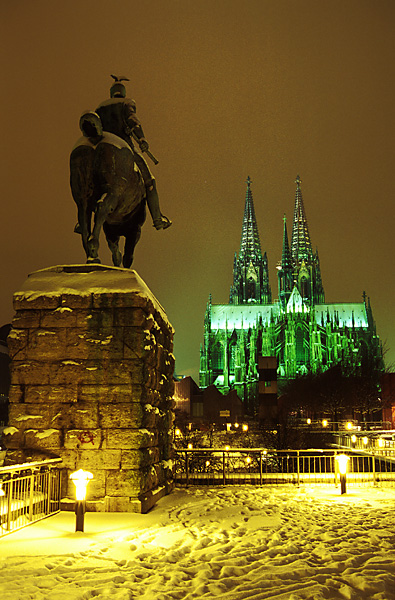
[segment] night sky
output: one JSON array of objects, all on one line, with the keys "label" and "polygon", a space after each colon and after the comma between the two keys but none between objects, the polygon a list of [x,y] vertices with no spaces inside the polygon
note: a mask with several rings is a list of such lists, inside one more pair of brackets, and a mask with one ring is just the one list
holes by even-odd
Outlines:
[{"label": "night sky", "polygon": [[[214,303],[228,303],[235,250],[239,252],[247,176],[250,176],[262,250],[268,253],[272,297],[277,298],[276,262],[281,259],[283,216],[286,212],[291,231],[297,173],[301,176],[303,197],[313,248],[318,247],[327,302],[360,302],[364,289],[370,298],[378,333],[388,349],[387,363],[395,364],[394,167],[395,7],[393,0],[164,0],[136,1],[70,0],[1,0],[2,143],[1,148],[1,270],[0,325],[13,319],[12,296],[30,272],[54,265],[86,262],[80,239],[73,231],[77,212],[69,187],[69,153],[80,134],[78,124],[82,111],[94,108],[108,97],[112,73],[128,76],[127,92],[137,102],[137,111],[152,151],[160,161],[154,171],[164,214],[174,221],[167,231],[154,231],[149,215],[137,247],[133,266],[163,305],[175,330],[176,373],[197,376],[205,307],[210,292]],[[103,263],[112,264],[103,238],[100,253]]]}]

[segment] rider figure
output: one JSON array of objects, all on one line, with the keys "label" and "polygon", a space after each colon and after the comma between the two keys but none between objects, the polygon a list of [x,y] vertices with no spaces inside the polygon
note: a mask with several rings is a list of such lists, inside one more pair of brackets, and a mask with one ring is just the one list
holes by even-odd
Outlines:
[{"label": "rider figure", "polygon": [[141,154],[135,149],[132,138],[133,136],[138,144],[141,152],[148,152],[149,145],[146,139],[140,122],[136,115],[136,105],[135,101],[126,97],[126,89],[122,82],[129,79],[122,77],[111,76],[116,80],[110,90],[110,99],[103,102],[97,107],[96,111],[100,118],[103,126],[103,130],[114,134],[126,141],[132,150],[134,155],[135,161],[142,175],[146,189],[147,204],[153,220],[153,224],[156,229],[165,229],[172,224],[170,220],[161,213],[155,179],[150,170],[147,163]]}]

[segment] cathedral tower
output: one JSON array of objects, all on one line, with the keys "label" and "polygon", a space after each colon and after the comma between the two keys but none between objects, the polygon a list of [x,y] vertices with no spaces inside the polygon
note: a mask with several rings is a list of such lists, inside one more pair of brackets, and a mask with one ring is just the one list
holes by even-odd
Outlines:
[{"label": "cathedral tower", "polygon": [[266,252],[262,255],[251,189],[251,182],[250,177],[248,177],[241,241],[239,256],[235,253],[233,273],[233,284],[230,290],[230,304],[267,304],[271,303],[271,292],[269,284],[268,265]]},{"label": "cathedral tower", "polygon": [[313,253],[304,207],[301,189],[301,180],[298,174],[295,182],[297,185],[295,197],[294,219],[293,221],[291,251],[294,273],[294,280],[301,296],[303,300],[306,304],[311,306],[324,303],[325,297],[322,282],[318,252]]}]

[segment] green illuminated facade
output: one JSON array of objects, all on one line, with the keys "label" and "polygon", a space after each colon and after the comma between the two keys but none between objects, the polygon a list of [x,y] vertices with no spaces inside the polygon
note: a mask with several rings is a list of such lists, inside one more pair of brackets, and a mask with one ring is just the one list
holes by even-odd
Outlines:
[{"label": "green illuminated facade", "polygon": [[376,330],[369,301],[364,292],[362,303],[326,303],[322,281],[318,251],[313,251],[304,208],[299,175],[296,180],[295,204],[291,238],[289,243],[286,221],[284,217],[282,258],[278,265],[278,300],[272,301],[267,256],[262,254],[251,189],[251,182],[248,177],[240,250],[235,256],[229,304],[213,304],[210,296],[205,315],[204,328],[204,341],[201,349],[200,370],[200,388],[215,384],[224,394],[234,387],[245,404],[247,411],[253,412],[257,395],[258,375],[258,356],[276,356],[278,364],[278,379],[287,380],[308,372],[317,373],[341,362],[347,370],[358,371],[367,361],[382,365],[382,349]]}]

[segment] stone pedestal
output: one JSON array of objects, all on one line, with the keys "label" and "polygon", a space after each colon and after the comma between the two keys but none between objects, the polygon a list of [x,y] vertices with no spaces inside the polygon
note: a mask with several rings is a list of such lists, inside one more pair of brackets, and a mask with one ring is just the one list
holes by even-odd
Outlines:
[{"label": "stone pedestal", "polygon": [[12,365],[9,426],[6,430],[7,461],[20,462],[58,456],[63,458],[62,497],[75,498],[74,486],[69,479],[70,473],[81,468],[92,472],[94,477],[88,488],[88,505],[94,510],[146,512],[160,496],[170,491],[172,484],[172,442],[171,437],[174,358],[173,353],[173,330],[162,307],[135,271],[99,265],[68,265],[53,267],[32,273],[14,297],[15,316],[8,341]]}]

